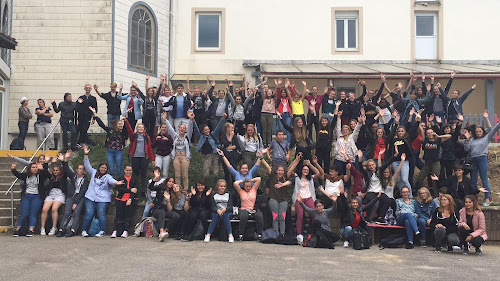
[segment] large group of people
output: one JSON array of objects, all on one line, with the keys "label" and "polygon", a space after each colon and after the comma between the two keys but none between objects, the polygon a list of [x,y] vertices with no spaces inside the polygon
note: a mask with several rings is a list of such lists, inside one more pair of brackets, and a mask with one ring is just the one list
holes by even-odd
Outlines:
[{"label": "large group of people", "polygon": [[[266,222],[283,237],[292,227],[289,215],[296,213],[294,235],[299,243],[304,242],[304,214],[309,213],[320,245],[330,248],[341,238],[346,248],[355,234],[366,230],[369,224],[397,224],[406,228],[407,240],[406,248],[413,248],[415,240],[422,248],[427,246],[426,228],[431,227],[436,252],[444,247],[460,246],[466,253],[473,245],[478,253],[487,237],[484,217],[478,202],[480,192],[484,193],[483,207],[492,202],[488,180],[488,143],[500,127],[500,123],[491,127],[486,110],[483,114],[488,128],[474,125],[464,127],[462,105],[475,88],[475,84],[462,95],[459,90],[451,90],[455,72],[444,89],[430,75],[430,83],[421,73],[421,87],[414,86],[419,77],[410,72],[407,87],[400,83],[390,90],[382,73],[379,90],[367,90],[365,81],[359,81],[363,93],[358,97],[353,93],[337,92],[331,79],[321,95],[317,86],[309,88],[304,80],[299,87],[288,79],[275,79],[274,84],[260,76],[258,85],[252,87],[244,79],[240,88],[228,81],[223,89],[214,90],[217,82],[207,79],[207,88],[178,85],[170,87],[162,74],[159,87],[150,87],[147,75],[145,95],[134,82],[126,95],[121,84],[111,83],[109,93],[101,93],[98,86],[85,85],[85,93],[74,102],[69,92],[58,105],[52,100],[53,109],[46,106],[44,100],[38,99],[36,128],[39,142],[47,136],[54,112],[60,112],[63,152],[51,160],[42,156],[34,164],[14,157],[17,162],[27,165],[26,172],[20,173],[12,163],[13,174],[23,181],[21,211],[15,236],[26,219],[29,223],[28,237],[33,235],[38,211],[42,208],[41,235],[46,235],[45,224],[50,210],[53,224],[47,235],[72,236],[78,232],[80,213],[84,212],[80,235],[86,237],[93,217],[97,216],[101,231],[94,236],[106,236],[106,211],[114,193],[116,216],[111,237],[126,237],[133,226],[131,219],[141,197],[146,201],[143,218],[154,217],[157,222],[159,240],[164,241],[170,234],[180,240],[189,240],[198,222],[202,225],[206,243],[210,240],[220,221],[229,242],[244,240],[247,229],[259,240]],[[91,146],[96,144],[87,136],[88,127],[95,122],[106,132],[106,162],[93,167],[88,159]],[[202,179],[193,184],[189,179],[190,163],[193,152],[203,156],[202,176],[217,175],[221,165],[224,173],[214,186]],[[25,136],[31,115],[27,99],[23,97],[19,111],[20,136]],[[92,89],[107,102],[107,125],[99,118],[96,98],[91,94]],[[73,213],[74,219],[70,228],[57,228],[58,209],[65,204],[63,222]],[[72,150],[84,149],[84,161],[73,169],[68,163]],[[330,220],[334,213],[340,216],[340,236],[331,230]],[[123,166],[124,150],[128,145],[130,164]],[[231,220],[239,217],[239,230],[232,231]],[[255,220],[256,228],[247,227],[249,219]],[[148,166],[153,166],[153,175],[148,178]],[[273,129],[274,120],[279,121],[277,130]],[[478,171],[483,186],[478,187]],[[169,169],[172,161],[174,172]]]}]

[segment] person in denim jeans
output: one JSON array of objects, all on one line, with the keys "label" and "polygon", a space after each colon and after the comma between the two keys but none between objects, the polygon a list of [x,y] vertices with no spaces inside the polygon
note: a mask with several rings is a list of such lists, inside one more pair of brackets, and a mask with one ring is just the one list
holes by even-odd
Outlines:
[{"label": "person in denim jeans", "polygon": [[225,229],[228,236],[229,243],[234,243],[234,238],[232,232],[231,223],[230,221],[232,217],[233,209],[233,201],[229,192],[226,192],[227,188],[226,189],[227,184],[225,180],[221,179],[217,183],[216,188],[215,188],[217,192],[211,195],[212,209],[212,220],[209,226],[208,232],[205,236],[204,242],[206,243],[210,242],[210,238],[215,229],[218,224],[219,220],[222,220]]},{"label": "person in denim jeans", "polygon": [[430,225],[431,217],[433,213],[436,208],[435,202],[433,200],[429,190],[425,187],[423,187],[418,190],[418,195],[417,199],[414,204],[415,212],[417,215],[417,224],[420,231],[422,235],[420,241],[420,247],[426,247],[426,226]]},{"label": "person in denim jeans", "polygon": [[370,202],[363,207],[360,207],[358,201],[356,197],[352,197],[350,201],[350,207],[346,198],[342,192],[337,201],[337,209],[340,214],[341,225],[340,234],[344,239],[344,243],[343,247],[347,248],[351,239],[353,234],[362,230],[366,231],[367,225],[364,214],[365,210],[371,209],[374,204],[380,199],[381,193],[377,197],[373,198]]},{"label": "person in denim jeans", "polygon": [[27,135],[28,129],[29,119],[32,119],[32,115],[28,107],[27,107],[29,102],[27,98],[23,97],[20,102],[21,106],[18,111],[19,117],[18,125],[19,129],[19,138],[22,142],[21,143],[22,149],[24,149],[24,141]]},{"label": "person in denim jeans", "polygon": [[98,164],[98,169],[94,169],[91,165],[88,156],[90,151],[86,145],[83,146],[84,156],[84,163],[85,169],[90,176],[90,183],[87,191],[85,194],[85,213],[82,228],[82,237],[88,237],[87,229],[88,230],[92,219],[96,211],[101,231],[95,237],[101,237],[105,236],[106,222],[107,222],[106,213],[107,207],[111,200],[111,188],[116,185],[123,185],[125,181],[116,181],[111,175],[107,174],[108,170],[108,165],[104,163]]},{"label": "person in denim jeans", "polygon": [[415,212],[415,201],[409,197],[410,195],[410,189],[405,186],[401,190],[401,194],[402,198],[396,199],[396,210],[395,214],[397,215],[396,221],[398,225],[406,227],[406,231],[408,242],[406,246],[407,249],[411,249],[414,248],[414,241],[413,243],[414,234],[419,237],[421,234],[417,225],[417,215]]},{"label": "person in denim jeans", "polygon": [[120,120],[113,120],[111,123],[111,128],[104,125],[101,119],[96,114],[95,110],[92,110],[94,114],[94,118],[100,127],[104,129],[107,134],[105,142],[105,146],[107,149],[106,156],[106,160],[109,167],[109,173],[113,178],[115,175],[115,170],[118,177],[123,176],[123,150],[127,136],[125,130],[123,130],[124,122]]},{"label": "person in denim jeans", "polygon": [[72,95],[69,93],[64,93],[64,101],[59,103],[59,105],[56,105],[55,101],[51,99],[51,103],[56,113],[61,112],[60,122],[62,134],[63,151],[68,149],[68,132],[72,133],[71,134],[71,149],[76,150],[77,133],[75,123],[76,115],[75,117],[76,112],[75,109],[76,103],[72,101]]}]

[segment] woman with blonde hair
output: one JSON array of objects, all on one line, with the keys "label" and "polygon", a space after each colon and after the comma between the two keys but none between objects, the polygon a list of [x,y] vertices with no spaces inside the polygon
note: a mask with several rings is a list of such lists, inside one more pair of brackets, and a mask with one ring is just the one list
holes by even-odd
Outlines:
[{"label": "woman with blonde hair", "polygon": [[225,229],[228,236],[229,243],[234,243],[234,238],[232,234],[232,230],[230,220],[232,216],[233,210],[233,201],[229,192],[227,192],[227,184],[225,180],[219,179],[217,183],[215,188],[216,192],[211,196],[212,210],[212,220],[209,226],[208,232],[205,237],[204,242],[206,243],[210,242],[210,238],[215,229],[218,224],[219,220],[222,220]]},{"label": "woman with blonde hair", "polygon": [[246,131],[244,136],[238,134],[238,138],[240,146],[243,151],[243,162],[249,165],[255,163],[257,159],[257,154],[263,150],[263,143],[261,137],[257,133],[254,124],[247,124]]},{"label": "woman with blonde hair", "polygon": [[475,254],[482,254],[481,246],[487,239],[485,219],[484,213],[483,213],[478,205],[477,199],[472,195],[467,195],[464,201],[465,207],[459,211],[460,219],[458,225],[459,229],[459,233],[463,247],[464,254],[468,254],[470,249],[470,245],[475,246]]},{"label": "woman with blonde hair", "polygon": [[415,211],[417,215],[417,223],[419,230],[422,234],[420,241],[420,247],[426,247],[426,227],[431,223],[431,217],[433,213],[436,208],[435,202],[434,202],[432,197],[428,188],[423,187],[418,190],[418,195],[417,199],[414,204]]},{"label": "woman with blonde hair", "polygon": [[301,158],[297,165],[296,172],[299,176],[301,174],[304,160],[312,160],[312,150],[313,144],[309,137],[307,136],[305,123],[301,117],[295,117],[293,121],[293,128],[291,127],[282,119],[280,114],[278,112],[278,116],[282,124],[285,129],[292,134],[292,139],[290,145],[290,149],[295,148],[295,155],[303,154]]},{"label": "woman with blonde hair", "polygon": [[458,228],[457,226],[459,221],[455,212],[455,204],[452,196],[448,194],[444,194],[440,196],[440,207],[435,210],[432,217],[430,224],[432,229],[434,229],[435,244],[435,251],[440,253],[442,245],[447,244],[449,252],[453,251],[453,246],[457,246],[461,243],[457,232]]}]

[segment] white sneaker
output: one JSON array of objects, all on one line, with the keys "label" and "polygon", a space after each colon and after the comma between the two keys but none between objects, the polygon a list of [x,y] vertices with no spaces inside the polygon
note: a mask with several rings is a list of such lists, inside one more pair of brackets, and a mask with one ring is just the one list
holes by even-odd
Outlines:
[{"label": "white sneaker", "polygon": [[204,242],[206,243],[210,242],[210,235],[206,234],[205,237]]},{"label": "white sneaker", "polygon": [[298,235],[297,236],[297,242],[299,243],[303,243],[303,236],[304,235],[300,234]]},{"label": "white sneaker", "polygon": [[94,236],[97,237],[104,237],[105,236],[105,232],[104,231],[100,231],[99,233]]},{"label": "white sneaker", "polygon": [[346,248],[350,247],[349,246],[349,241],[344,241],[343,247]]},{"label": "white sneaker", "polygon": [[121,236],[123,238],[127,238],[128,236],[128,231],[124,231]]},{"label": "white sneaker", "polygon": [[57,228],[51,228],[48,234],[50,236],[52,236],[56,234],[57,232]]},{"label": "white sneaker", "polygon": [[87,232],[88,231],[83,230],[81,234],[82,237],[88,237],[89,236]]},{"label": "white sneaker", "polygon": [[169,233],[164,231],[165,232],[160,233],[159,237],[159,241],[162,242],[167,238],[169,237]]},{"label": "white sneaker", "polygon": [[116,238],[117,237],[116,230],[114,230],[111,235],[110,238]]},{"label": "white sneaker", "polygon": [[230,243],[234,243],[234,236],[230,236],[229,238],[228,236],[228,242]]},{"label": "white sneaker", "polygon": [[45,228],[41,228],[40,234],[41,236],[45,236],[46,234]]}]

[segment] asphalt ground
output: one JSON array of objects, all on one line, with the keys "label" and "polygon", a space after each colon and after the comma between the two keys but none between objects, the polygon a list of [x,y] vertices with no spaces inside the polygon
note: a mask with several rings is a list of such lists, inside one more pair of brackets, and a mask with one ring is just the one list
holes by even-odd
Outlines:
[{"label": "asphalt ground", "polygon": [[3,233],[0,237],[0,280],[239,280],[412,280],[500,280],[500,245],[483,245],[483,254],[479,256],[474,254],[464,255],[460,252],[446,253],[436,253],[430,248],[417,248],[409,250],[403,248],[379,250],[378,244],[368,250],[356,251],[351,248],[343,248],[339,241],[335,250],[305,248],[297,246],[269,245],[251,241],[233,243],[214,241],[207,243],[200,241],[186,242],[176,241],[170,238],[161,244],[156,238],[88,238],[77,237],[67,238],[43,237],[12,237]]}]

